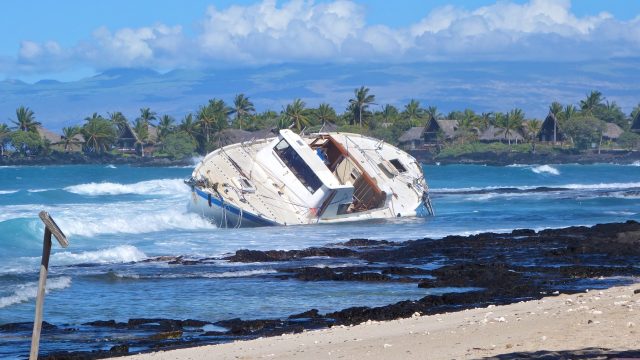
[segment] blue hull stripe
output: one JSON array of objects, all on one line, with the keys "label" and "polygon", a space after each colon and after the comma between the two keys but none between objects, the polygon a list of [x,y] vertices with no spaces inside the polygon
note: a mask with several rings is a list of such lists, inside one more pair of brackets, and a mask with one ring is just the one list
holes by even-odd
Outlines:
[{"label": "blue hull stripe", "polygon": [[[211,205],[214,205],[224,209],[239,217],[242,216],[242,218],[262,226],[270,226],[279,225],[279,224],[265,219],[246,211],[242,211],[235,206],[228,203],[224,203],[217,198],[216,196],[212,195],[211,198]],[[206,201],[208,202],[209,194],[202,191],[196,188],[194,188],[197,194]]]}]

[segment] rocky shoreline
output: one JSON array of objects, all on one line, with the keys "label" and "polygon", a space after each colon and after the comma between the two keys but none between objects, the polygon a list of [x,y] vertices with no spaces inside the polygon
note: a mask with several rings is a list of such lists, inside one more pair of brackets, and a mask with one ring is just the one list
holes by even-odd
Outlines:
[{"label": "rocky shoreline", "polygon": [[63,165],[106,165],[110,164],[117,165],[127,165],[145,167],[189,166],[194,164],[192,158],[179,159],[159,158],[155,157],[121,156],[109,154],[105,154],[98,156],[89,156],[79,153],[56,153],[48,156],[24,157],[0,157],[0,166],[40,166]]},{"label": "rocky shoreline", "polygon": [[[467,236],[450,236],[440,239],[422,239],[403,242],[356,239],[323,247],[284,251],[278,250],[265,251],[239,250],[224,259],[233,262],[287,262],[291,265],[270,276],[289,281],[353,281],[369,283],[390,282],[412,283],[421,288],[451,288],[441,295],[429,295],[417,300],[409,300],[378,307],[354,307],[322,314],[317,309],[301,309],[300,313],[280,319],[175,320],[162,318],[148,319],[130,319],[127,323],[112,320],[96,321],[78,326],[44,325],[43,337],[73,335],[77,338],[87,337],[86,341],[104,342],[105,351],[49,352],[42,359],[91,359],[118,356],[134,353],[195,346],[292,333],[343,325],[348,326],[370,321],[379,321],[410,317],[416,314],[435,314],[491,305],[501,305],[563,293],[570,294],[592,289],[632,283],[640,276],[640,222],[629,221],[587,227],[574,227],[538,231],[523,229],[504,234],[489,233]],[[338,267],[312,267],[295,265],[297,261],[319,256],[335,259],[356,259],[365,261],[365,265]],[[146,260],[182,266],[192,266],[212,259],[187,260],[180,257],[164,257]],[[1,324],[0,332],[28,335],[31,323]]]},{"label": "rocky shoreline", "polygon": [[640,151],[602,151],[599,155],[597,152],[579,153],[570,152],[544,153],[529,153],[515,152],[507,153],[487,152],[471,153],[453,157],[440,157],[428,151],[418,150],[410,151],[410,154],[419,161],[426,164],[438,164],[442,165],[455,164],[471,164],[480,165],[503,166],[515,164],[529,165],[552,164],[591,164],[602,163],[625,164],[635,163],[640,161]]},{"label": "rocky shoreline", "polygon": [[[547,153],[525,153],[517,152],[507,153],[487,152],[471,153],[453,157],[440,157],[428,151],[422,150],[413,150],[408,152],[422,163],[443,165],[456,164],[466,164],[500,166],[505,166],[515,164],[529,165],[548,164],[592,164],[599,163],[630,164],[640,162],[640,151],[604,151],[599,154],[595,152],[591,153],[575,153],[569,152]],[[182,166],[193,165],[192,158],[180,159],[130,156],[128,157],[106,154],[99,156],[89,156],[79,153],[57,153],[53,155],[33,157],[0,157],[0,166],[45,166],[52,165],[125,164],[133,166],[151,167]]]}]

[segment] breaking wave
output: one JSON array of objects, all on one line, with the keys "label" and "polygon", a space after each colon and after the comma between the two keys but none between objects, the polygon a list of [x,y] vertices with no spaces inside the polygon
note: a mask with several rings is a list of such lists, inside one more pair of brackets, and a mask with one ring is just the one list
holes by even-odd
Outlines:
[{"label": "breaking wave", "polygon": [[160,211],[156,210],[148,211],[144,208],[134,212],[128,211],[119,211],[100,213],[98,219],[92,219],[81,214],[75,215],[68,214],[59,218],[58,222],[67,235],[75,235],[88,237],[106,234],[138,234],[156,232],[170,230],[194,230],[215,229],[215,226],[206,219],[197,214],[171,208],[169,209]]},{"label": "breaking wave", "polygon": [[[0,297],[0,309],[6,307],[16,304],[28,301],[35,298],[37,296],[38,282],[30,282],[28,283],[15,285],[14,289],[12,294],[4,297]],[[53,290],[60,290],[69,287],[71,284],[71,277],[60,277],[58,278],[54,278],[48,279],[46,286],[46,291],[47,293]]]},{"label": "breaking wave", "polygon": [[95,182],[70,186],[63,189],[69,192],[81,195],[95,196],[135,194],[142,195],[167,195],[184,194],[188,192],[188,187],[184,184],[182,179],[162,179],[158,180],[152,180],[129,184],[114,183],[110,182],[95,183]]},{"label": "breaking wave", "polygon": [[125,272],[123,273],[111,271],[101,275],[100,277],[106,277],[110,279],[135,280],[154,279],[168,279],[191,278],[193,279],[198,278],[231,278],[248,277],[272,274],[278,273],[278,271],[271,269],[257,269],[253,270],[247,270],[223,272],[215,273],[217,272],[194,273],[176,273],[152,275],[143,275],[135,273],[131,273]]},{"label": "breaking wave", "polygon": [[560,171],[558,169],[548,165],[539,165],[541,166],[534,167],[531,169],[534,173],[539,174],[541,174],[560,175]]},{"label": "breaking wave", "polygon": [[16,193],[20,190],[0,190],[0,195],[11,194]]},{"label": "breaking wave", "polygon": [[78,253],[66,252],[58,252],[53,255],[54,263],[58,265],[95,264],[105,264],[126,263],[142,261],[147,258],[146,254],[134,246],[128,245],[122,245],[115,247],[93,251],[87,251]]},{"label": "breaking wave", "polygon": [[611,183],[589,184],[566,184],[555,186],[525,186],[503,187],[494,187],[496,186],[484,187],[451,188],[429,189],[432,194],[454,195],[481,194],[510,194],[533,193],[572,191],[580,190],[601,191],[618,191],[623,190],[636,191],[640,189],[640,182],[634,182],[630,183]]}]

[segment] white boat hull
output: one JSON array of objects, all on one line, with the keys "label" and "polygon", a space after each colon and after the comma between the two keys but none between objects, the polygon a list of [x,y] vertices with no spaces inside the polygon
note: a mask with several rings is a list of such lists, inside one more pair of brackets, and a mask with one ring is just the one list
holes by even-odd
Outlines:
[{"label": "white boat hull", "polygon": [[219,227],[231,228],[238,227],[335,223],[412,216],[426,216],[432,213],[428,192],[421,165],[410,155],[390,145],[374,139],[355,134],[333,133],[302,137],[284,129],[278,138],[230,145],[217,150],[206,156],[196,168],[188,182],[192,189],[190,210],[208,218]]}]

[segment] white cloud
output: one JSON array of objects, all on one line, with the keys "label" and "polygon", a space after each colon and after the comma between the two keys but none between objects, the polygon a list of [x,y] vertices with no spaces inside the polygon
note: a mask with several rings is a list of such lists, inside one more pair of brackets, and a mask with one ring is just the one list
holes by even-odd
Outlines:
[{"label": "white cloud", "polygon": [[607,13],[580,17],[571,12],[571,0],[533,0],[523,3],[499,0],[494,4],[469,10],[450,6],[434,9],[417,23],[397,28],[380,25],[367,25],[365,7],[353,1],[341,0],[317,3],[310,0],[292,0],[279,5],[275,0],[263,0],[247,6],[236,5],[220,9],[210,5],[193,36],[186,35],[180,26],[156,25],[145,27],[110,30],[104,27],[96,29],[89,39],[69,48],[64,48],[54,41],[43,43],[24,40],[12,66],[5,58],[0,64],[0,71],[43,71],[81,65],[99,69],[113,67],[188,67],[229,66],[292,62],[390,61],[395,62],[429,60],[464,61],[483,60],[567,60],[604,59],[615,56],[638,56],[640,51],[640,16],[630,21],[619,21]]}]

